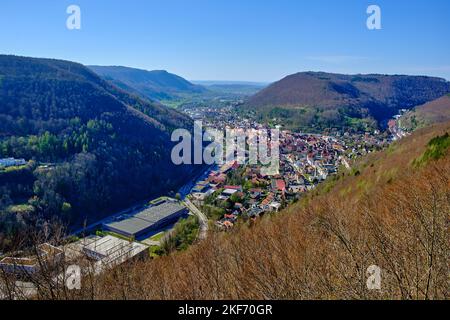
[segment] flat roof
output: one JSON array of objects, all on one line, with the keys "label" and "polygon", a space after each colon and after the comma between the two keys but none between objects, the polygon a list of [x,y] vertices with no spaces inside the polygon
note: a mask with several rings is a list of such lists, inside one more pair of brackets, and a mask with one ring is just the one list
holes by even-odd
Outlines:
[{"label": "flat roof", "polygon": [[231,195],[238,192],[238,190],[234,189],[224,189],[222,193],[224,194]]},{"label": "flat roof", "polygon": [[142,230],[146,229],[152,226],[153,224],[145,220],[133,217],[127,219],[116,222],[113,222],[106,225],[106,226],[117,230],[121,230],[131,235],[135,234]]},{"label": "flat roof", "polygon": [[169,216],[187,208],[176,202],[166,202],[160,205],[148,208],[135,215],[134,217],[142,219],[147,221],[151,223],[155,223]]},{"label": "flat roof", "polygon": [[95,252],[104,256],[108,256],[119,250],[128,250],[132,247],[132,243],[128,241],[111,236],[108,235],[93,242],[85,246],[85,249]]},{"label": "flat roof", "polygon": [[128,234],[133,235],[149,228],[160,221],[176,213],[187,209],[180,204],[176,202],[163,202],[165,203],[155,206],[149,207],[143,210],[129,218],[119,221],[106,224],[107,227],[117,230],[120,230]]},{"label": "flat roof", "polygon": [[91,242],[87,245],[84,248],[92,252],[94,252],[102,256],[101,260],[98,260],[103,264],[111,264],[115,265],[125,261],[139,254],[148,248],[148,247],[142,244],[135,242],[131,242],[118,238],[108,235]]}]

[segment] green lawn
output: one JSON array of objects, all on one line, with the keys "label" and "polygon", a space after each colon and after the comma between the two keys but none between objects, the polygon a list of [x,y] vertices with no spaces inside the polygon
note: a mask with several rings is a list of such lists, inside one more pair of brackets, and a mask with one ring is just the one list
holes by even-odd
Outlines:
[{"label": "green lawn", "polygon": [[163,196],[161,197],[160,197],[156,199],[149,201],[150,206],[151,205],[155,205],[154,204],[164,200],[164,201],[169,199],[171,198]]},{"label": "green lawn", "polygon": [[160,256],[160,254],[161,248],[158,246],[152,246],[150,247],[149,248],[149,256],[153,258],[156,258]]},{"label": "green lawn", "polygon": [[164,235],[165,233],[166,232],[161,232],[159,233],[158,233],[154,235],[151,238],[150,236],[150,240],[155,241],[160,241]]}]

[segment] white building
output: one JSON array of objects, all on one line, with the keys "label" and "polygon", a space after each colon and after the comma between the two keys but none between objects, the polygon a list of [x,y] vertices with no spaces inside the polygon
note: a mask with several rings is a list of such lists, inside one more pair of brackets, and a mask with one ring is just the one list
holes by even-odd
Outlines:
[{"label": "white building", "polygon": [[25,165],[26,163],[27,162],[23,159],[5,158],[1,159],[0,160],[0,167],[7,167]]},{"label": "white building", "polygon": [[90,258],[97,261],[98,273],[105,267],[112,267],[123,263],[128,260],[148,255],[148,247],[140,243],[127,241],[119,238],[108,235],[104,237],[96,237],[83,246],[83,253]]}]

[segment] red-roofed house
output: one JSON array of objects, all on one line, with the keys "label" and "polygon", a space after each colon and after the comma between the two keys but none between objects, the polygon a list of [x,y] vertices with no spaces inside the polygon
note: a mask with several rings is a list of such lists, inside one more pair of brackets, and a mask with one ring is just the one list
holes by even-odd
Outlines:
[{"label": "red-roofed house", "polygon": [[223,189],[228,189],[233,190],[242,191],[242,187],[240,186],[235,186],[227,185],[223,187],[225,188]]},{"label": "red-roofed house", "polygon": [[226,175],[222,174],[218,174],[220,175],[210,175],[208,179],[208,181],[215,184],[222,185],[226,180]]},{"label": "red-roofed house", "polygon": [[277,190],[277,191],[284,192],[285,192],[286,188],[286,184],[284,180],[280,179],[278,179],[274,181],[276,183],[273,183],[273,188]]}]

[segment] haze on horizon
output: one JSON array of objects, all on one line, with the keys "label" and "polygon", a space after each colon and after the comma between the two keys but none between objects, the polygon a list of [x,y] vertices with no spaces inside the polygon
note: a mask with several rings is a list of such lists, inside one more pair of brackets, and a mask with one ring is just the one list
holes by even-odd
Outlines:
[{"label": "haze on horizon", "polygon": [[[135,0],[131,5],[121,1],[62,0],[57,2],[49,0],[34,2],[23,0],[3,0],[0,12],[0,53],[71,60],[88,65],[120,65],[149,70],[163,69],[191,80],[206,80],[272,82],[290,74],[302,71],[319,71],[354,74],[359,73],[406,74],[437,76],[450,79],[450,43],[448,39],[450,24],[447,16],[450,11],[450,2],[446,0],[425,1],[356,0],[341,2],[330,0],[308,1],[289,0],[275,1],[202,0],[188,1],[183,0],[155,1]],[[368,30],[366,26],[367,15],[366,10],[370,4],[379,5],[382,11],[382,30]],[[76,3],[81,9],[82,30],[70,30],[66,29],[67,7]]]}]

